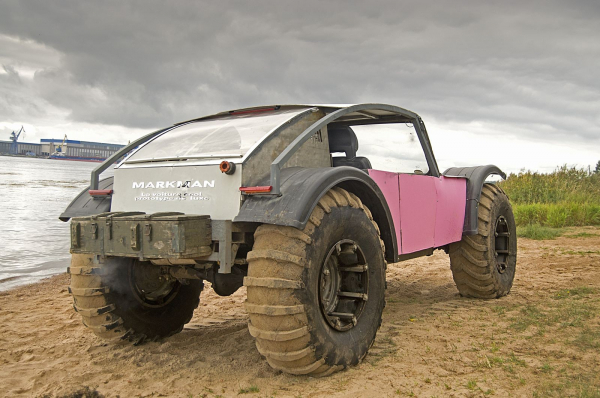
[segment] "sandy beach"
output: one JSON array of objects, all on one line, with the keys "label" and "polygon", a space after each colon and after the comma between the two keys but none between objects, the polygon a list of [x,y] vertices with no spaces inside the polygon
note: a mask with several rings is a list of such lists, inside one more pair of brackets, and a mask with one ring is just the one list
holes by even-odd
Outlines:
[{"label": "sandy beach", "polygon": [[129,343],[107,343],[86,329],[72,307],[72,299],[67,291],[70,276],[62,274],[35,284],[0,293],[0,396],[53,397],[70,396],[85,387],[107,397],[209,397],[247,395],[264,397],[435,396],[599,396],[600,382],[600,228],[585,227],[570,230],[563,237],[547,241],[519,240],[517,274],[512,292],[500,300],[474,300],[460,297],[453,282],[447,255],[438,251],[433,256],[389,265],[387,305],[382,326],[368,355],[360,365],[321,379],[286,375],[272,370],[258,352],[246,327],[248,318],[243,306],[245,291],[244,287],[231,297],[219,297],[207,285],[193,319],[180,334],[163,341],[134,346]]}]

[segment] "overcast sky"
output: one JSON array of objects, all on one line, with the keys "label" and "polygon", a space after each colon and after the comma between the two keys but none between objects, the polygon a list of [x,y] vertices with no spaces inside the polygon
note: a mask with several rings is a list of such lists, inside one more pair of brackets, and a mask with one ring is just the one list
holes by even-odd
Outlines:
[{"label": "overcast sky", "polygon": [[90,1],[0,1],[0,140],[7,140],[11,131],[25,125],[26,141],[39,142],[40,138],[63,138],[122,143],[175,122],[220,111],[264,104],[385,102],[419,112],[427,125],[441,170],[451,166],[494,163],[512,173],[524,168],[547,172],[562,164],[594,167],[600,156],[600,1],[368,1]]}]

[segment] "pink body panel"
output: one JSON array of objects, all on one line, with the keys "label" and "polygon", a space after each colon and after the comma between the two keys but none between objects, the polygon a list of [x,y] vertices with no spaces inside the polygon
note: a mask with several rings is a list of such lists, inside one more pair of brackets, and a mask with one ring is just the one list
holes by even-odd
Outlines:
[{"label": "pink body panel", "polygon": [[399,254],[407,254],[426,249],[443,246],[447,244],[461,240],[464,221],[466,198],[466,180],[461,178],[432,177],[423,175],[403,174],[374,170],[368,170],[369,174],[378,185],[386,199],[394,223],[398,245]]},{"label": "pink body panel", "polygon": [[443,176],[435,180],[436,190],[437,194],[436,223],[434,239],[434,246],[438,247],[461,240],[464,222],[466,199],[466,179],[460,178],[447,178]]},{"label": "pink body panel", "polygon": [[436,220],[436,195],[435,178],[421,175],[405,174],[399,174],[400,200],[400,213],[402,236],[402,247],[401,254],[410,253],[429,248],[434,247],[434,236]]},{"label": "pink body panel", "polygon": [[398,243],[398,249],[401,253],[400,207],[399,204],[400,202],[399,193],[399,182],[398,175],[399,174],[376,170],[368,170],[369,175],[378,185],[387,201],[394,224],[396,236]]}]

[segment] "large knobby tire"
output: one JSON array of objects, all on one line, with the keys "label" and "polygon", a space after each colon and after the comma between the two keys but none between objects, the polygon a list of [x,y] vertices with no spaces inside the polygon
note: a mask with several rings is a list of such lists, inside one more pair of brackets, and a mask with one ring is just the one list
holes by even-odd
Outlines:
[{"label": "large knobby tire", "polygon": [[257,349],[273,368],[287,373],[324,376],[357,363],[366,355],[376,336],[385,302],[385,263],[383,246],[378,228],[369,210],[358,197],[340,188],[333,188],[319,202],[313,211],[304,230],[284,226],[263,225],[256,229],[253,250],[248,254],[249,270],[244,282],[247,287],[246,308],[250,316],[249,331],[256,340]]},{"label": "large knobby tire", "polygon": [[516,270],[517,244],[516,228],[512,209],[507,196],[500,188],[492,184],[485,184],[482,189],[478,212],[478,235],[464,236],[461,241],[450,245],[450,258],[452,274],[457,287],[462,296],[477,298],[498,298],[508,294],[512,286]]},{"label": "large knobby tire", "polygon": [[191,318],[194,310],[198,306],[200,293],[203,287],[203,282],[199,280],[191,280],[185,285],[175,280],[166,280],[160,274],[159,267],[147,262],[141,262],[134,259],[118,258],[106,259],[102,264],[94,264],[91,255],[73,254],[69,271],[71,279],[69,290],[74,299],[74,308],[82,317],[83,323],[97,335],[107,339],[128,339],[138,344],[146,340],[155,340],[178,333]]}]

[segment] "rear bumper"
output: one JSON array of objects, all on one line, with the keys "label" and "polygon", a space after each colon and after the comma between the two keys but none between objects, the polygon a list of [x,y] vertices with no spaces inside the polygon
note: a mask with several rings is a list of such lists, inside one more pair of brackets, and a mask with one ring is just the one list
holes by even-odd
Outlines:
[{"label": "rear bumper", "polygon": [[187,259],[206,258],[212,254],[212,229],[210,216],[204,215],[185,215],[181,213],[160,213],[148,214],[137,212],[107,212],[91,216],[83,217],[76,217],[71,219],[71,253],[82,254],[93,254],[110,256],[133,257],[141,259]]}]

